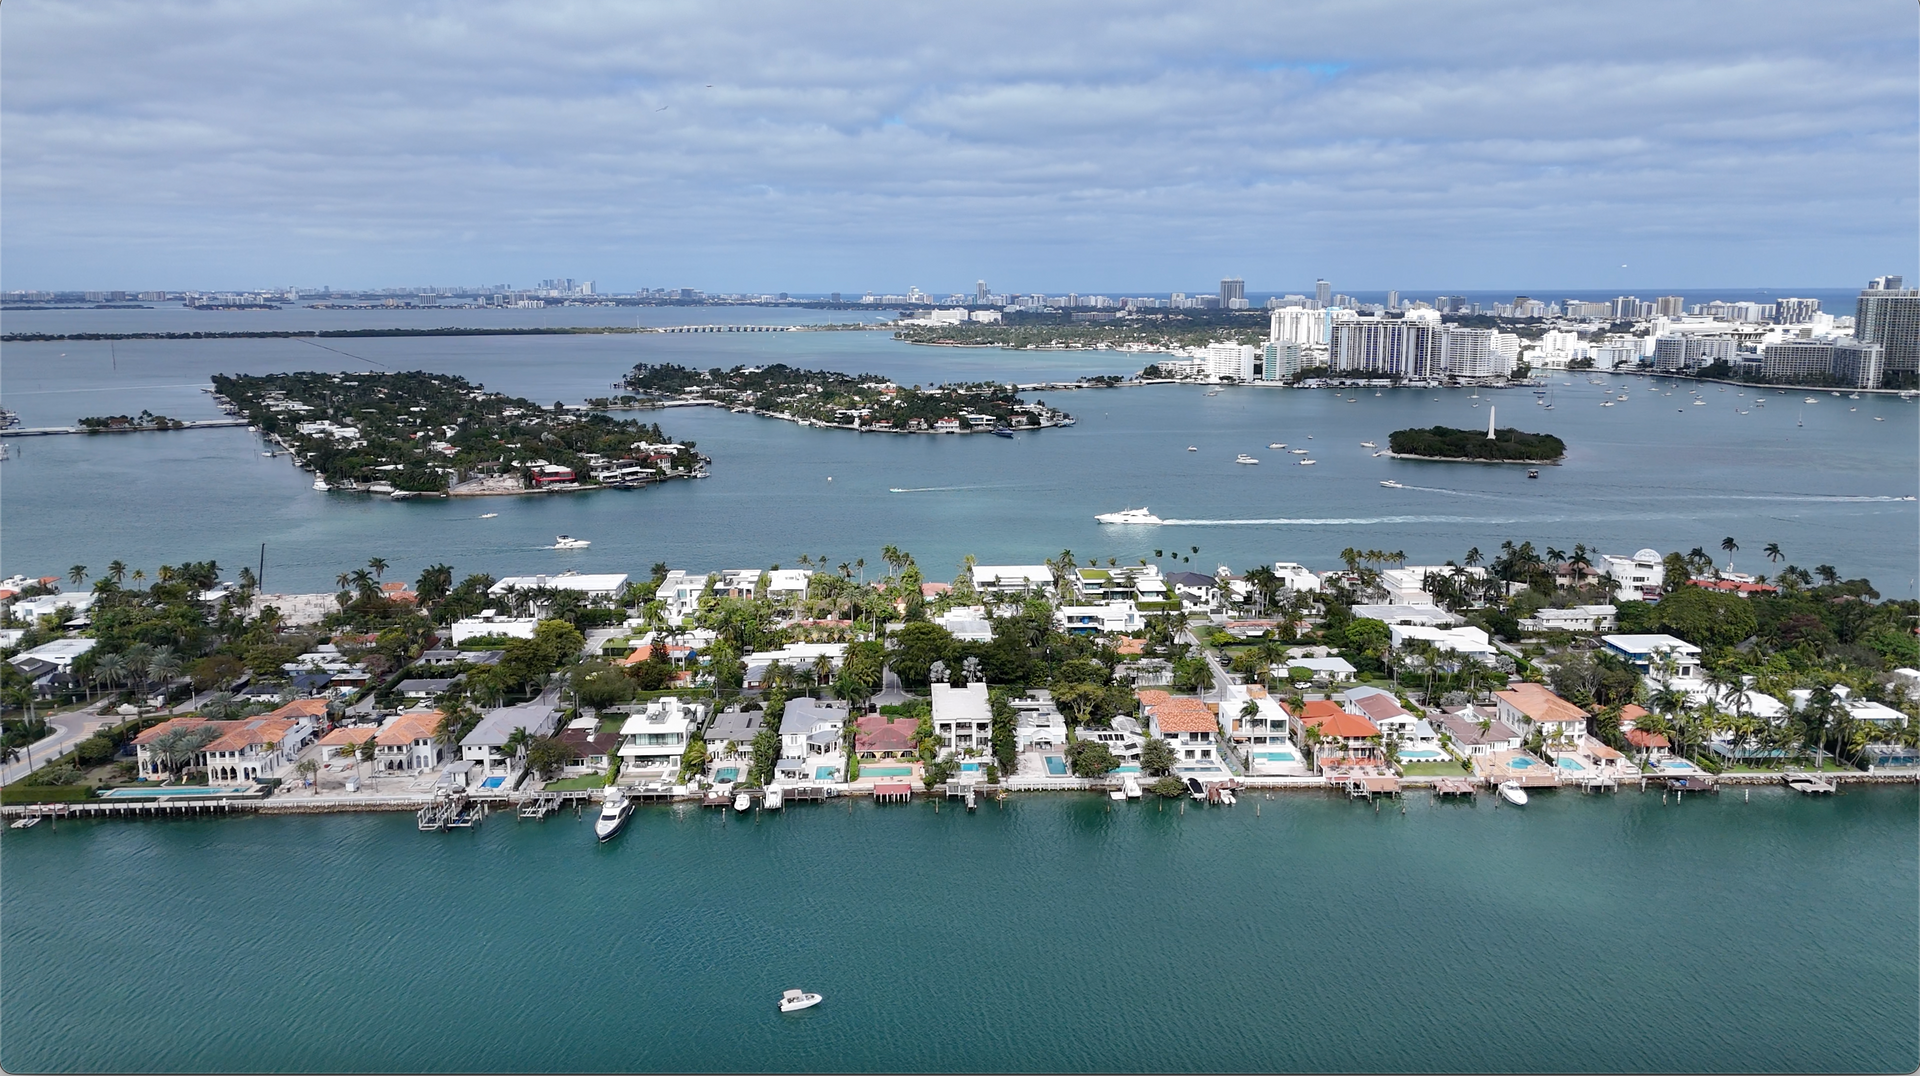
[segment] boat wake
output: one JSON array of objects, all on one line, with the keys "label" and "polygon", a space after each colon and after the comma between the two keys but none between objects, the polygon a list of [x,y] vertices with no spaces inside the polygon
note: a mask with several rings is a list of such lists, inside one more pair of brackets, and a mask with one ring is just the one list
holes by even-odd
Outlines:
[{"label": "boat wake", "polygon": [[964,485],[960,486],[930,487],[914,487],[910,488],[890,487],[889,492],[895,494],[929,492],[959,491],[985,489],[990,487],[978,485]]},{"label": "boat wake", "polygon": [[1417,523],[1467,523],[1514,524],[1533,521],[1518,519],[1496,519],[1480,516],[1454,516],[1408,515],[1400,516],[1318,518],[1210,519],[1165,519],[1161,524],[1166,526],[1352,526]]}]

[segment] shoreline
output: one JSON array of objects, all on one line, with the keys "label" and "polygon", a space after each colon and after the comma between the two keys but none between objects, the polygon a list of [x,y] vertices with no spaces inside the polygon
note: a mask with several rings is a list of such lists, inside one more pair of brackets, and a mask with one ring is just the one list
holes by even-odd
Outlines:
[{"label": "shoreline", "polygon": [[1466,457],[1439,457],[1409,454],[1401,454],[1388,450],[1387,456],[1394,459],[1435,462],[1449,462],[1537,466],[1559,466],[1566,460],[1565,455],[1548,460],[1512,460],[1482,459]]}]

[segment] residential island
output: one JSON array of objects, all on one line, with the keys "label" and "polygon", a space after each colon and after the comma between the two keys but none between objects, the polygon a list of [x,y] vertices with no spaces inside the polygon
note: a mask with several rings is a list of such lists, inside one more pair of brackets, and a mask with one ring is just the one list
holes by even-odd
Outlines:
[{"label": "residential island", "polygon": [[1772,782],[1819,794],[1846,780],[1913,780],[1920,768],[1920,646],[1909,627],[1920,602],[1883,600],[1867,580],[1786,564],[1768,578],[1733,572],[1731,537],[1724,569],[1704,551],[1615,554],[1507,543],[1436,565],[1406,565],[1403,554],[1349,549],[1330,571],[1286,561],[1205,575],[1182,570],[1184,551],[1133,564],[1078,562],[1070,550],[1032,565],[962,564],[950,583],[928,580],[910,553],[887,547],[876,566],[798,559],[798,566],[493,577],[432,564],[412,584],[386,580],[381,557],[339,575],[337,593],[263,594],[250,567],[228,578],[212,561],[161,567],[151,576],[124,563],[4,583],[4,745],[9,764],[31,746],[35,769],[4,789],[9,813],[137,814],[187,810],[417,810],[423,830],[473,824],[497,808],[541,815],[572,799],[688,802],[741,811],[838,796],[979,798],[1045,790],[1187,798],[1228,807],[1244,789],[1315,789],[1365,800],[1428,787],[1437,795],[1713,791],[1725,783]]},{"label": "residential island", "polygon": [[631,392],[650,399],[724,406],[732,410],[819,427],[885,433],[1003,433],[1072,425],[1076,420],[1066,412],[1047,407],[1043,401],[1025,403],[1014,386],[992,383],[902,387],[879,375],[800,369],[781,364],[698,371],[676,364],[641,364],[635,367],[624,383]]},{"label": "residential island", "polygon": [[393,373],[298,373],[213,377],[213,392],[224,410],[241,416],[316,477],[314,488],[369,492],[397,497],[444,494],[456,496],[575,491],[611,487],[633,487],[704,474],[694,443],[674,443],[657,425],[613,418],[576,404],[548,406],[484,389],[457,376],[416,371]]}]

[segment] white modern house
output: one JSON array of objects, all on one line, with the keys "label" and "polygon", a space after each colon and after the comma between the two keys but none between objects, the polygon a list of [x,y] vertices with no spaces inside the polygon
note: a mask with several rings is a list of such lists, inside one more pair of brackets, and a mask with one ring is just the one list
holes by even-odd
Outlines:
[{"label": "white modern house", "polygon": [[983,595],[1003,596],[1020,594],[1033,589],[1047,594],[1053,591],[1054,577],[1051,567],[1044,565],[975,565],[971,570],[972,581],[976,591]]},{"label": "white modern house", "polygon": [[540,590],[569,590],[591,599],[609,599],[617,597],[624,591],[629,577],[625,574],[583,574],[573,570],[550,575],[508,576],[497,581],[489,590],[490,596],[499,597],[510,591],[526,592]]},{"label": "white modern house", "polygon": [[705,713],[704,705],[686,701],[675,695],[650,701],[621,725],[618,754],[622,762],[621,779],[677,773],[690,739],[691,730],[699,724]]},{"label": "white modern house", "polygon": [[1565,609],[1542,608],[1532,617],[1521,620],[1519,625],[1527,631],[1544,631],[1557,630],[1575,632],[1611,631],[1615,626],[1616,607],[1610,604],[1573,606]]},{"label": "white modern house", "polygon": [[1667,634],[1610,634],[1601,637],[1601,643],[1606,649],[1630,663],[1644,676],[1658,684],[1670,677],[1691,681],[1697,677],[1701,655],[1699,647]]},{"label": "white modern house", "polygon": [[460,759],[468,763],[473,777],[480,780],[496,776],[511,779],[522,767],[522,760],[506,751],[505,745],[515,729],[524,728],[531,737],[549,735],[557,728],[560,712],[554,703],[558,693],[521,704],[494,709],[483,714],[478,724],[461,740]]},{"label": "white modern house", "polygon": [[1467,626],[1443,628],[1396,624],[1390,627],[1391,644],[1395,651],[1403,653],[1412,642],[1424,642],[1432,645],[1438,653],[1454,655],[1459,658],[1470,658],[1489,664],[1494,662],[1497,652],[1486,633],[1481,629]]},{"label": "white modern house", "polygon": [[782,713],[780,729],[782,758],[803,759],[818,755],[839,755],[849,712],[848,703],[800,697],[788,700]]},{"label": "white modern house", "polygon": [[956,640],[986,642],[993,638],[991,623],[983,606],[956,606],[930,619],[934,623],[948,631]]},{"label": "white modern house", "polygon": [[711,577],[704,573],[689,573],[683,570],[674,570],[669,572],[656,591],[656,599],[664,604],[666,617],[670,622],[679,623],[696,614]]},{"label": "white modern house", "polygon": [[1313,572],[1294,562],[1277,562],[1272,566],[1275,574],[1288,590],[1307,593],[1318,593],[1321,589],[1321,578]]},{"label": "white modern house", "polygon": [[1665,576],[1662,556],[1655,549],[1640,549],[1631,556],[1603,554],[1598,565],[1602,573],[1613,581],[1616,601],[1638,601],[1657,600],[1662,592]]},{"label": "white modern house", "polygon": [[1341,693],[1339,700],[1342,709],[1347,713],[1365,717],[1376,726],[1383,738],[1405,742],[1411,739],[1419,719],[1399,705],[1398,700],[1389,692],[1366,686],[1356,686]]},{"label": "white modern house", "polygon": [[991,713],[987,685],[980,681],[960,688],[936,681],[932,686],[932,720],[934,731],[946,755],[991,754]]},{"label": "white modern house", "polygon": [[471,639],[494,637],[529,639],[533,637],[539,622],[537,617],[520,617],[504,616],[496,609],[489,608],[482,611],[476,616],[455,621],[450,628],[450,639],[456,647]]},{"label": "white modern house", "polygon": [[1017,750],[1042,749],[1061,750],[1067,742],[1065,719],[1053,702],[1050,691],[1043,689],[1034,689],[1026,696],[1011,700],[1016,713],[1015,736]]},{"label": "white modern house", "polygon": [[1463,618],[1428,601],[1417,602],[1356,604],[1352,608],[1353,617],[1378,620],[1389,625],[1395,624],[1425,627],[1450,627],[1465,623]]},{"label": "white modern house", "polygon": [[1427,575],[1458,576],[1476,581],[1485,580],[1488,571],[1481,567],[1457,567],[1444,565],[1404,567],[1384,570],[1379,573],[1380,585],[1387,593],[1390,602],[1412,604],[1419,603],[1432,604],[1432,597],[1425,587]]},{"label": "white modern house", "polygon": [[1062,605],[1055,611],[1055,622],[1065,633],[1080,635],[1123,634],[1144,628],[1145,620],[1132,600],[1103,602],[1095,605]]}]

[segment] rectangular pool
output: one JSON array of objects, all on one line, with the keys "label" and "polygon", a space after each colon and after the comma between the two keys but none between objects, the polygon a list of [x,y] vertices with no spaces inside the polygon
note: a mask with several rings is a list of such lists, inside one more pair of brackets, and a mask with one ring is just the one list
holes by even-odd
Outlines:
[{"label": "rectangular pool", "polygon": [[874,776],[887,776],[892,777],[912,775],[914,769],[910,766],[883,766],[879,767],[867,767],[862,770],[863,775]]},{"label": "rectangular pool", "polygon": [[1141,772],[1141,767],[1136,764],[1124,764],[1115,768],[1112,772],[1120,774],[1137,774]]},{"label": "rectangular pool", "polygon": [[1044,760],[1049,775],[1062,776],[1067,775],[1068,770],[1063,756],[1046,756]]},{"label": "rectangular pool", "polygon": [[815,780],[830,781],[836,778],[837,768],[832,766],[822,766],[816,768],[815,775]]},{"label": "rectangular pool", "polygon": [[737,767],[723,767],[716,771],[715,779],[716,783],[732,783],[736,781],[738,777],[739,771]]},{"label": "rectangular pool", "polygon": [[1262,761],[1283,762],[1296,761],[1296,756],[1292,753],[1281,751],[1270,751],[1266,752],[1255,752],[1253,756],[1256,760]]},{"label": "rectangular pool", "polygon": [[505,782],[505,776],[494,776],[486,778],[482,781],[479,787],[486,789],[496,789],[502,787]]}]

